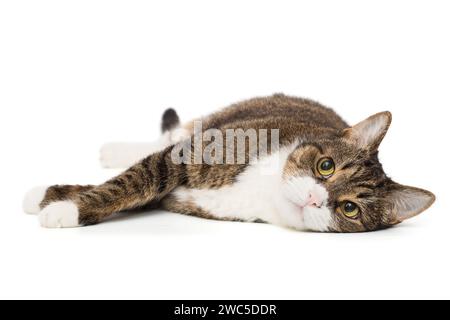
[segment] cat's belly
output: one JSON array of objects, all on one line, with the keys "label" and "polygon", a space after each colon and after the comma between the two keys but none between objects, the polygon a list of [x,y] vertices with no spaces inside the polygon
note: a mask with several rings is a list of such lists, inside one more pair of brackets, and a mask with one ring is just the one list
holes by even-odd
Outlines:
[{"label": "cat's belly", "polygon": [[222,219],[237,219],[245,221],[249,221],[262,220],[269,223],[281,225],[284,224],[279,214],[280,208],[283,208],[283,203],[286,201],[281,193],[282,174],[284,165],[288,156],[292,150],[291,145],[276,153],[248,166],[246,170],[238,176],[234,184],[221,187],[217,189],[190,189],[183,187],[176,188],[173,193],[178,202],[194,205],[215,218]]},{"label": "cat's belly", "polygon": [[182,187],[175,190],[174,194],[178,202],[194,205],[211,216],[218,219],[250,221],[262,220],[270,223],[279,224],[277,210],[275,203],[273,200],[272,195],[259,193],[254,190],[248,190],[241,186],[227,186],[215,190],[205,189],[189,189]]}]

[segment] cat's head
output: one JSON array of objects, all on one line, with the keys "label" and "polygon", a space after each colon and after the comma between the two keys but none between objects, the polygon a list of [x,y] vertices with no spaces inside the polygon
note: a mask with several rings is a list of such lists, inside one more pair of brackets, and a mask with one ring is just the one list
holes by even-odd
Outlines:
[{"label": "cat's head", "polygon": [[[303,225],[306,229],[315,231],[346,232],[361,232],[381,229],[392,226],[421,213],[433,204],[435,197],[431,192],[417,188],[405,186],[392,181],[384,172],[378,158],[378,148],[388,129],[391,122],[391,113],[383,112],[372,116],[356,125],[342,131],[337,134],[331,133],[325,137],[312,142],[302,143],[290,154],[284,168],[283,177],[283,193],[292,207],[285,214],[300,215]],[[296,221],[293,217],[285,216],[286,220]]]}]

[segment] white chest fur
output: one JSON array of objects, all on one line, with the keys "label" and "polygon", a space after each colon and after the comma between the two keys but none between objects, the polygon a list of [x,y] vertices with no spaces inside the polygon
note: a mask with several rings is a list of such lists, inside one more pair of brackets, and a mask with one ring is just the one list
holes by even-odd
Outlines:
[{"label": "white chest fur", "polygon": [[[176,189],[174,193],[179,201],[189,201],[195,203],[196,205],[219,219],[228,218],[238,219],[246,221],[254,221],[259,219],[273,224],[284,225],[288,224],[283,217],[280,216],[280,210],[286,209],[286,201],[281,193],[282,187],[282,176],[283,168],[287,158],[292,151],[294,146],[284,148],[269,156],[251,164],[246,170],[237,177],[237,181],[233,185],[222,187],[218,189],[189,189],[182,187]],[[297,226],[301,227],[300,215],[296,222]]]}]

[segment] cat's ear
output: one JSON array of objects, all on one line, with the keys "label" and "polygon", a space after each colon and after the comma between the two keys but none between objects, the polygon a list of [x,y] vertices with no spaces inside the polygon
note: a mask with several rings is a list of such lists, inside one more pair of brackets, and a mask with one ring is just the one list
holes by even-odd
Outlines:
[{"label": "cat's ear", "polygon": [[344,130],[344,137],[352,140],[358,144],[360,148],[367,149],[376,150],[380,144],[387,132],[392,120],[392,116],[390,112],[389,111],[378,113],[357,124],[354,126]]},{"label": "cat's ear", "polygon": [[391,216],[392,224],[396,224],[418,215],[430,207],[436,199],[434,194],[426,190],[402,185],[400,184],[395,184],[389,193],[388,197],[392,204],[392,212]]}]

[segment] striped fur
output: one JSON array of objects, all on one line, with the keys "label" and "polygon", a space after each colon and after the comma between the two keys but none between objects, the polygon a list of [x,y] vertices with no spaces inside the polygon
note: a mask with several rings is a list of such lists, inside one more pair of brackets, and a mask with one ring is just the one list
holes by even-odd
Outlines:
[{"label": "striped fur", "polygon": [[[309,100],[276,94],[270,97],[256,98],[233,105],[202,119],[204,130],[214,128],[224,132],[228,129],[270,129],[280,129],[280,147],[295,145],[294,151],[288,157],[280,175],[284,181],[312,181],[327,192],[326,207],[332,218],[326,231],[345,232],[357,232],[381,229],[394,225],[423,211],[434,202],[434,194],[424,190],[400,185],[388,178],[378,160],[377,149],[390,124],[391,116],[388,112],[377,114],[352,128],[331,109]],[[78,207],[79,225],[89,225],[97,223],[116,212],[149,206],[160,207],[173,211],[208,218],[217,217],[192,201],[184,202],[177,198],[174,191],[181,187],[187,190],[219,189],[234,184],[255,159],[247,150],[245,164],[210,165],[206,164],[176,164],[172,162],[171,154],[175,144],[148,156],[118,176],[98,186],[51,186],[40,204],[42,210],[54,202],[70,200]],[[336,164],[336,173],[328,179],[323,179],[316,171],[318,159],[331,156]],[[363,210],[359,219],[348,219],[338,211],[343,200],[352,200]],[[180,125],[178,117],[171,108],[163,115],[162,132],[169,132]],[[182,127],[193,135],[193,122]],[[187,157],[194,158],[191,149]],[[232,218],[222,217],[226,220],[240,220]],[[278,151],[269,149],[269,154]],[[222,145],[224,154],[227,146]]]}]

